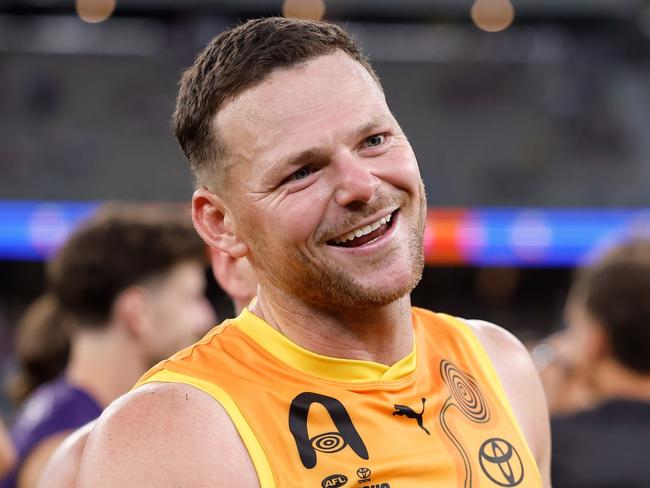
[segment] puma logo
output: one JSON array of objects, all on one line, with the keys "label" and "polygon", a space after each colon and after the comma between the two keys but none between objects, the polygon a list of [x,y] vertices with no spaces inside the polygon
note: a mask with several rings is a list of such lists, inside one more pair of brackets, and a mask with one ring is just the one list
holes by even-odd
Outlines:
[{"label": "puma logo", "polygon": [[392,415],[404,416],[408,418],[415,419],[417,422],[419,427],[427,433],[427,435],[431,435],[430,434],[429,430],[424,427],[423,422],[423,416],[425,409],[425,405],[426,399],[422,397],[422,412],[418,413],[408,406],[398,404],[394,405],[395,410]]}]

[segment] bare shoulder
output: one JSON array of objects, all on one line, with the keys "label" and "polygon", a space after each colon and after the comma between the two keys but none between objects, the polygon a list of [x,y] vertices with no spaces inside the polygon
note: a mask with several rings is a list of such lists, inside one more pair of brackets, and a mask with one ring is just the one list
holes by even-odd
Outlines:
[{"label": "bare shoulder", "polygon": [[78,483],[78,487],[108,488],[128,486],[149,487],[174,487],[183,486],[220,488],[228,486],[258,487],[257,477],[250,458],[227,412],[209,395],[189,385],[173,383],[153,383],[137,389],[120,398],[110,405],[98,420],[88,439],[83,455]]},{"label": "bare shoulder", "polygon": [[530,363],[530,358],[528,353],[523,345],[513,334],[501,327],[493,323],[482,320],[469,319],[465,321],[471,328],[487,352],[491,359],[495,358],[499,362],[505,362],[511,364],[514,362]]},{"label": "bare shoulder", "polygon": [[492,323],[480,320],[466,320],[483,346],[491,360],[518,418],[522,424],[530,418],[529,411],[541,414],[546,414],[545,400],[539,377],[528,352],[523,345],[514,335],[502,328]]},{"label": "bare shoulder", "polygon": [[547,404],[540,378],[528,352],[521,342],[512,334],[504,329],[492,323],[480,320],[466,320],[486,351],[492,362],[521,428],[535,456],[546,486],[550,486],[549,474],[550,464],[550,433]]}]

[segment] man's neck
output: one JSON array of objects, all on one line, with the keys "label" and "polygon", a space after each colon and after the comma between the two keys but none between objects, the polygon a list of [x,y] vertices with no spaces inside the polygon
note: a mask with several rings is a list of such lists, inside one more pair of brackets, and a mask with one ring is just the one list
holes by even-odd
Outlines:
[{"label": "man's neck", "polygon": [[310,351],[324,356],[371,361],[391,365],[408,355],[413,350],[413,335],[410,299],[408,295],[386,306],[363,309],[326,309],[315,307],[281,293],[270,293],[259,288],[258,298],[250,310],[260,317],[296,344]]},{"label": "man's neck", "polygon": [[603,400],[624,399],[643,401],[650,402],[650,375],[645,375],[626,368],[612,359],[604,360],[595,370],[593,377],[595,382],[595,386],[599,395]]},{"label": "man's neck", "polygon": [[82,389],[92,396],[101,406],[105,407],[115,399],[129,390],[143,373],[147,366],[144,361],[135,350],[130,350],[134,347],[119,331],[111,330],[109,325],[105,329],[97,330],[81,330],[73,338],[68,366],[66,370],[66,378],[68,382]]}]

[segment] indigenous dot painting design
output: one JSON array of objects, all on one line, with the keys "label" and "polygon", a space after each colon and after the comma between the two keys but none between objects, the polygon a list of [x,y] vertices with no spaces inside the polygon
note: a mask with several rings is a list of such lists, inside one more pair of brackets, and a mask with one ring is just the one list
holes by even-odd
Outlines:
[{"label": "indigenous dot painting design", "polygon": [[449,361],[443,359],[440,364],[440,374],[449,389],[450,395],[443,405],[439,417],[440,423],[445,434],[455,446],[462,458],[465,471],[463,487],[468,488],[472,487],[472,469],[467,451],[448,425],[446,421],[446,414],[448,410],[455,407],[471,422],[480,423],[487,423],[490,419],[489,408],[477,383],[473,377],[459,369],[456,365]]}]

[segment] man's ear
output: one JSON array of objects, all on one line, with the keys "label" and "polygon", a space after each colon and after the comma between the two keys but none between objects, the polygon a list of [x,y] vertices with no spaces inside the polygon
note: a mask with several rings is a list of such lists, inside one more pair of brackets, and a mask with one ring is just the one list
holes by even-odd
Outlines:
[{"label": "man's ear", "polygon": [[139,338],[148,334],[153,320],[147,299],[146,292],[142,287],[136,286],[132,286],[119,293],[114,302],[112,309],[112,314],[119,324],[127,329],[129,333]]},{"label": "man's ear", "polygon": [[192,217],[194,225],[197,231],[208,245],[235,258],[240,258],[248,254],[248,246],[236,235],[232,219],[232,215],[222,199],[206,188],[200,188],[194,192],[192,200]]}]

